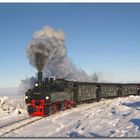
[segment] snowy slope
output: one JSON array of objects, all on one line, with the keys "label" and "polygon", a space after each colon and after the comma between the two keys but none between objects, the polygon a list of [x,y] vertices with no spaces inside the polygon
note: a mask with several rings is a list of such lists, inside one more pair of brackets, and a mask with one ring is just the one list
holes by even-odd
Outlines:
[{"label": "snowy slope", "polygon": [[25,109],[26,105],[25,107],[24,98],[23,96],[14,96],[16,97],[12,96],[10,97],[6,96],[2,96],[1,98],[0,96],[0,114],[4,112],[5,113],[10,113],[8,114],[14,113],[12,112],[18,109],[21,110],[21,113],[23,109]]},{"label": "snowy slope", "polygon": [[22,118],[26,115],[27,117],[27,113],[25,104],[22,96],[14,96],[16,97],[12,96],[11,97],[5,96],[1,96],[0,99],[0,127],[13,121],[13,122],[20,119],[21,118]]},{"label": "snowy slope", "polygon": [[5,137],[77,137],[130,137],[140,137],[140,96],[128,96],[130,97],[111,99],[113,100],[102,100],[102,101],[89,104],[84,104],[72,109],[67,110],[50,116],[32,124],[5,135]]}]

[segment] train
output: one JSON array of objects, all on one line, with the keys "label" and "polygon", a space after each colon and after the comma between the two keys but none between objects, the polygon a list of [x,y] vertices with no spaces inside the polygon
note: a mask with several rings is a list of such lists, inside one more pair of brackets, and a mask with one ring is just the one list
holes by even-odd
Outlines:
[{"label": "train", "polygon": [[63,111],[70,108],[75,107],[80,104],[85,103],[95,102],[99,101],[103,98],[112,98],[123,97],[131,95],[140,95],[140,83],[108,83],[88,82],[83,82],[71,81],[63,79],[56,79],[53,77],[49,77],[42,80],[42,72],[38,72],[38,78],[34,85],[34,87],[26,92],[25,93],[25,102],[27,106],[27,111],[30,116],[48,116],[55,113],[59,111]]}]

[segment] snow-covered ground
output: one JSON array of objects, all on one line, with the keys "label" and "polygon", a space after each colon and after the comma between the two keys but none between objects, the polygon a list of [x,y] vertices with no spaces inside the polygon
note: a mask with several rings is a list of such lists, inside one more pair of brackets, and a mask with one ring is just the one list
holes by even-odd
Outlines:
[{"label": "snow-covered ground", "polygon": [[[6,135],[4,136],[7,137],[77,137],[131,137],[140,137],[140,96],[128,96],[130,97],[102,100],[103,101],[87,104],[79,105],[78,107],[54,114],[39,121],[33,123],[27,126],[21,128]],[[16,117],[27,116],[27,113],[24,107],[19,107],[21,110],[21,114],[17,113]],[[1,119],[7,121],[3,118],[4,119],[0,118],[1,122]],[[0,114],[4,114],[5,110],[4,112]],[[15,117],[14,114],[13,117]],[[12,114],[14,113],[9,113]]]},{"label": "snow-covered ground", "polygon": [[20,120],[20,119],[28,116],[26,109],[25,102],[24,104],[23,96],[14,96],[16,97],[12,96],[10,97],[8,96],[4,96],[0,97],[0,127],[11,122],[16,122],[14,121]]},{"label": "snow-covered ground", "polygon": [[[24,111],[26,107],[24,101],[24,97],[22,96],[13,96],[9,97],[7,96],[3,96],[1,97],[0,98],[0,115],[3,115],[3,113],[9,114],[12,115],[10,114],[17,115],[23,113],[23,109]],[[18,111],[17,113],[15,112]]]}]

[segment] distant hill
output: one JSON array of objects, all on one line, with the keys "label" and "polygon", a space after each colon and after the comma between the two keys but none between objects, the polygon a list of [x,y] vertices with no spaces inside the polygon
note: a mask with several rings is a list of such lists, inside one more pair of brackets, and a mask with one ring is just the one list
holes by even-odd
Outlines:
[{"label": "distant hill", "polygon": [[0,96],[13,96],[18,95],[19,91],[18,93],[18,87],[7,87],[1,88],[0,86]]}]

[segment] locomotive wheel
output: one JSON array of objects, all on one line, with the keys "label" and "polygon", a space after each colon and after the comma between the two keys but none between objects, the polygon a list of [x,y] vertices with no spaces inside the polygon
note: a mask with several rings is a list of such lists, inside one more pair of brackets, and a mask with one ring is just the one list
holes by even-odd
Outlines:
[{"label": "locomotive wheel", "polygon": [[44,106],[44,111],[45,115],[51,115],[52,113],[52,106]]},{"label": "locomotive wheel", "polygon": [[52,111],[53,109],[52,113],[56,113],[58,110],[58,104],[56,103],[55,102],[52,106]]},{"label": "locomotive wheel", "polygon": [[101,100],[98,98],[96,98],[95,101],[98,102]]},{"label": "locomotive wheel", "polygon": [[66,102],[62,102],[61,107],[62,112],[63,111],[66,110]]},{"label": "locomotive wheel", "polygon": [[73,107],[77,107],[78,103],[74,102]]},{"label": "locomotive wheel", "polygon": [[62,109],[62,103],[58,103],[58,111],[61,111]]},{"label": "locomotive wheel", "polygon": [[66,108],[69,109],[72,107],[72,103],[69,99],[67,102],[66,100]]}]

